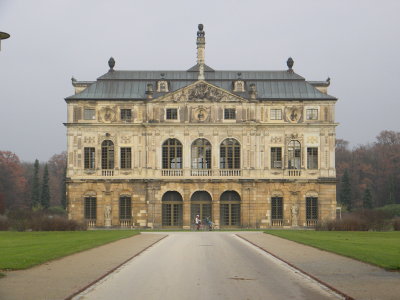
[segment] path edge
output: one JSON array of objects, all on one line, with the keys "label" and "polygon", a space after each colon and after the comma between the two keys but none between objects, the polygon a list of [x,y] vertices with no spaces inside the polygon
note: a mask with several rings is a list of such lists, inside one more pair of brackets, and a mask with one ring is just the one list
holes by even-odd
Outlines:
[{"label": "path edge", "polygon": [[101,276],[88,284],[80,289],[64,299],[67,300],[73,300],[71,299],[84,291],[104,278],[115,271],[122,266],[151,247],[165,238],[169,236],[168,235],[164,235],[159,239],[154,242],[148,246],[124,261]]},{"label": "path edge", "polygon": [[295,269],[301,273],[311,278],[327,288],[340,295],[344,297],[345,300],[355,300],[354,298],[348,295],[334,287],[311,274],[301,269],[295,265],[285,260],[269,251],[238,234],[234,234],[238,237],[242,239],[270,255],[286,264]]}]

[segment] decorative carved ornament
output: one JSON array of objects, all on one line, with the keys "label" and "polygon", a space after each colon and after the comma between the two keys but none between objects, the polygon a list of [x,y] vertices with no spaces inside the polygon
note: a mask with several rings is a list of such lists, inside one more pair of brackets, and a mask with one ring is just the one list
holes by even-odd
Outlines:
[{"label": "decorative carved ornament", "polygon": [[201,122],[207,121],[210,114],[210,108],[208,107],[199,107],[194,109],[193,110],[193,116],[194,120]]},{"label": "decorative carved ornament", "polygon": [[272,136],[271,139],[271,143],[281,143],[282,141],[282,137],[278,136]]},{"label": "decorative carved ornament", "polygon": [[107,106],[107,107],[102,108],[100,111],[99,118],[101,122],[108,123],[115,122],[116,120],[116,109]]},{"label": "decorative carved ornament", "polygon": [[247,100],[215,86],[203,81],[200,81],[183,88],[179,90],[153,100],[156,101],[167,101],[182,102],[186,101],[195,102],[203,102],[207,101],[216,102],[243,102]]},{"label": "decorative carved ornament", "polygon": [[291,123],[299,123],[302,119],[302,108],[297,106],[293,106],[291,107],[286,107],[285,110],[285,120]]},{"label": "decorative carved ornament", "polygon": [[314,136],[311,136],[307,137],[307,143],[310,144],[317,144],[318,142],[318,137]]}]

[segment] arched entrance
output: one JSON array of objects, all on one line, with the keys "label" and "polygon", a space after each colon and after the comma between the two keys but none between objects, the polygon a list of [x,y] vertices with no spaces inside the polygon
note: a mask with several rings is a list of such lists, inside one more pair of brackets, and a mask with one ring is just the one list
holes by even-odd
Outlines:
[{"label": "arched entrance", "polygon": [[182,196],[178,192],[174,191],[168,191],[163,195],[162,200],[162,227],[182,227],[183,223],[183,201]]},{"label": "arched entrance", "polygon": [[212,220],[212,200],[211,196],[208,192],[204,191],[196,191],[191,197],[191,222],[194,222],[195,217],[198,213],[200,215],[200,219],[203,220],[208,217]]},{"label": "arched entrance", "polygon": [[233,191],[225,191],[220,198],[220,219],[221,227],[239,227],[241,223],[240,217],[241,213],[240,212],[241,200],[240,196],[237,192]]}]

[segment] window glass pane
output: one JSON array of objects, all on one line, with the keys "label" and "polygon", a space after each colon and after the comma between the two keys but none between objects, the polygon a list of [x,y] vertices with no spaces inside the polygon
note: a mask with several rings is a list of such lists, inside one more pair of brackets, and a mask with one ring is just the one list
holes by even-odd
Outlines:
[{"label": "window glass pane", "polygon": [[236,110],[233,108],[228,108],[224,109],[224,119],[236,119]]},{"label": "window glass pane", "polygon": [[282,110],[280,109],[271,109],[270,114],[271,112],[271,120],[281,120],[282,118]]},{"label": "window glass pane", "polygon": [[177,109],[175,108],[170,108],[166,110],[166,119],[171,120],[176,120],[178,115],[177,114]]},{"label": "window glass pane", "polygon": [[307,148],[307,168],[310,169],[318,169],[318,148],[314,147],[310,148]]},{"label": "window glass pane", "polygon": [[95,167],[95,148],[93,147],[85,147],[84,150],[84,168],[87,169],[94,169]]},{"label": "window glass pane", "polygon": [[130,169],[131,167],[131,148],[129,147],[124,147],[122,148],[121,149],[121,155],[120,159],[121,169]]},{"label": "window glass pane", "polygon": [[95,120],[95,109],[84,109],[84,120]]},{"label": "window glass pane", "polygon": [[277,169],[281,169],[282,167],[282,148],[280,147],[271,147],[271,168]]},{"label": "window glass pane", "polygon": [[317,120],[318,118],[318,109],[307,109],[306,112],[306,119],[309,120]]},{"label": "window glass pane", "polygon": [[121,109],[121,120],[124,121],[130,121],[132,118],[132,114],[131,109]]}]

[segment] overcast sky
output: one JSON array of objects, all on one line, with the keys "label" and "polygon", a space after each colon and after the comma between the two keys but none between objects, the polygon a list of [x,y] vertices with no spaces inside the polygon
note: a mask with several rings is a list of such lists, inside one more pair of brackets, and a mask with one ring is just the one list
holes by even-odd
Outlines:
[{"label": "overcast sky", "polygon": [[93,80],[108,71],[107,61],[111,55],[116,59],[116,70],[185,70],[196,63],[196,25],[203,22],[206,34],[206,63],[216,70],[286,70],[286,60],[290,55],[295,60],[294,71],[309,80],[324,80],[331,77],[330,94],[339,98],[336,108],[336,119],[340,124],[337,129],[337,137],[347,140],[354,146],[374,141],[379,132],[386,129],[400,131],[399,104],[400,100],[398,94],[400,67],[400,1],[356,1],[316,0],[312,1],[220,0],[188,1],[82,0],[0,0],[0,30],[12,34],[10,39],[2,41],[0,56],[0,149],[14,152],[24,161],[47,160],[54,154],[66,150],[66,130],[62,123],[66,121],[66,105],[64,98],[73,94],[71,76],[79,80]]}]

